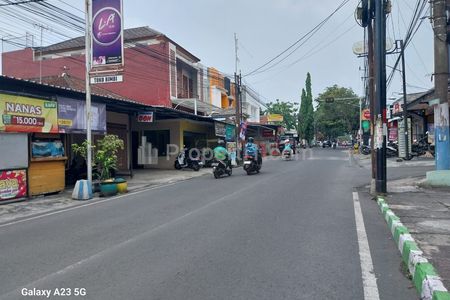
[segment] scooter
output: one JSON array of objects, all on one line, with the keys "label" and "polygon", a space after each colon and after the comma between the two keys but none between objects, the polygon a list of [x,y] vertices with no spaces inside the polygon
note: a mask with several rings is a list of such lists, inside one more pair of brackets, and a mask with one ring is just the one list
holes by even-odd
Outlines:
[{"label": "scooter", "polygon": [[189,168],[194,170],[195,171],[199,171],[203,163],[200,159],[199,157],[189,157],[189,155],[187,155],[187,157],[185,152],[180,152],[177,157],[174,164],[175,169],[180,170],[184,168]]},{"label": "scooter", "polygon": [[292,150],[286,149],[284,151],[283,149],[282,155],[282,159],[285,160],[291,160],[292,158]]},{"label": "scooter", "polygon": [[224,161],[218,160],[215,159],[212,163],[213,171],[214,178],[218,179],[223,175],[227,174],[229,176],[233,175],[232,174],[232,167],[228,165],[226,165]]},{"label": "scooter", "polygon": [[244,157],[243,168],[245,172],[246,170],[247,174],[247,175],[251,175],[253,173],[259,173],[260,171],[262,162],[258,163],[258,162],[255,156],[251,155],[247,155]]}]

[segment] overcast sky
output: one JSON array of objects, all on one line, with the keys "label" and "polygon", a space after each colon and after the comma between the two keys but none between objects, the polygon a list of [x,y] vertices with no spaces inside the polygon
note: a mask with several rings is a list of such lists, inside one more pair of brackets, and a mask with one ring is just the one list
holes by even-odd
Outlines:
[{"label": "overcast sky", "polygon": [[[343,0],[163,0],[123,0],[125,28],[149,26],[163,33],[198,57],[205,66],[215,67],[223,72],[232,74],[235,68],[234,33],[239,37],[239,68],[244,75],[257,68],[284,50],[326,18]],[[311,73],[314,98],[327,87],[336,84],[340,86],[352,88],[357,94],[363,95],[362,69],[364,65],[363,59],[353,54],[351,45],[364,39],[363,29],[355,23],[354,12],[359,0],[351,0],[340,10],[313,36],[284,61],[268,71],[243,78],[247,83],[261,94],[263,101],[281,100],[299,102],[307,71]],[[406,53],[408,93],[422,91],[432,87],[431,76],[433,68],[433,42],[430,22],[426,19],[415,36]],[[392,13],[388,22],[388,36],[394,39],[404,38],[416,0],[392,0],[393,4]],[[83,0],[48,0],[53,4],[70,9],[64,2],[83,10]],[[401,92],[401,77],[398,73],[388,91],[388,97],[398,97],[397,93]],[[393,65],[395,57],[390,55],[387,60],[388,65]],[[7,23],[1,23],[2,31],[8,31]],[[81,15],[81,11],[73,10],[73,12]],[[19,31],[20,27],[14,26],[15,31]]]},{"label": "overcast sky", "polygon": [[[285,49],[323,20],[340,4],[342,0],[227,0],[193,0],[189,1],[171,0],[152,0],[148,1],[124,0],[124,6],[126,27],[147,25],[162,32],[180,44],[201,59],[204,64],[228,73],[234,73],[234,32],[239,38],[239,67],[243,74],[255,69]],[[322,29],[287,59],[269,71],[244,79],[267,100],[299,101],[301,90],[304,86],[306,73],[310,72],[312,77],[313,93],[315,97],[327,87],[335,84],[351,88],[359,95],[363,94],[362,70],[364,60],[355,56],[352,51],[353,43],[364,39],[363,29],[355,24],[354,11],[359,1],[351,0],[324,25]],[[430,23],[425,19],[406,53],[408,92],[420,91],[432,86],[430,78],[433,68],[433,41]],[[392,20],[388,20],[388,35],[394,39],[404,38],[416,0],[393,0]],[[388,92],[388,97],[397,96],[401,89],[401,76],[397,75]],[[387,57],[388,65],[394,65],[394,57]]]}]

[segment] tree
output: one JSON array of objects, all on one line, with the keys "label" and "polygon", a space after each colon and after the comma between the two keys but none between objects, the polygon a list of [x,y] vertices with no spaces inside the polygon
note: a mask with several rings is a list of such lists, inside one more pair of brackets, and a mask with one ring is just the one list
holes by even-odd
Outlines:
[{"label": "tree", "polygon": [[281,101],[277,98],[276,102],[271,102],[267,104],[267,110],[263,114],[279,114],[283,116],[283,122],[278,123],[288,130],[292,129],[297,128],[297,117],[298,103],[287,102]]},{"label": "tree", "polygon": [[308,71],[307,76],[305,83],[305,89],[302,89],[301,103],[298,121],[299,123],[299,133],[300,137],[308,141],[308,143],[313,139],[314,135],[314,110],[312,102],[313,100],[312,91],[311,76]]},{"label": "tree", "polygon": [[[359,129],[359,102],[358,97],[351,88],[345,88],[335,85],[328,87],[315,100],[317,103],[317,108],[314,114],[314,118],[316,125],[316,129],[325,139],[334,139],[340,136],[352,134]],[[337,100],[330,103],[325,102],[325,98],[333,98]],[[348,100],[339,100],[339,98],[345,98]]]}]

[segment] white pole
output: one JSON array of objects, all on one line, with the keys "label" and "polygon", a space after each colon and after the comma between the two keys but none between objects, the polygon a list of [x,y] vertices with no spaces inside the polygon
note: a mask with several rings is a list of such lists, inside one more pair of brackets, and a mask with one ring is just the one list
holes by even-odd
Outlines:
[{"label": "white pole", "polygon": [[194,114],[197,115],[197,100],[198,99],[194,98]]},{"label": "white pole", "polygon": [[90,184],[92,184],[92,155],[91,146],[92,142],[91,135],[91,96],[90,81],[90,77],[89,73],[91,69],[91,18],[92,0],[85,0],[86,16],[86,27],[85,48],[85,52],[86,70],[85,74],[86,94],[86,121],[87,125],[86,132],[86,138],[88,146],[87,153],[87,178]]},{"label": "white pole", "polygon": [[362,98],[359,98],[359,116],[360,120],[359,125],[359,145],[358,149],[360,150],[361,147],[363,143],[362,142],[362,134],[363,136],[362,127]]}]

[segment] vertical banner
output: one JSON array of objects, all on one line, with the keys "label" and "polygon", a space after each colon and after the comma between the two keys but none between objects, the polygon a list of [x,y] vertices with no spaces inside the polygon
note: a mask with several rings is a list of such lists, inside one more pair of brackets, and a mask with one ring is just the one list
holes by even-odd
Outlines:
[{"label": "vertical banner", "polygon": [[92,0],[92,64],[93,68],[111,65],[123,65],[123,29],[122,6],[122,0]]}]

